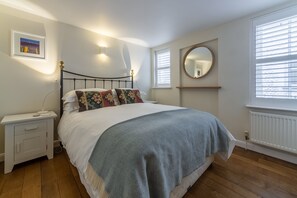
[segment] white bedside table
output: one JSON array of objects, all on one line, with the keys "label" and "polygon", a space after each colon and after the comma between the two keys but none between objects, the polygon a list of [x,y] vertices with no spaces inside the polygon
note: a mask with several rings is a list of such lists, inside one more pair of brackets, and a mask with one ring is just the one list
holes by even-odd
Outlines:
[{"label": "white bedside table", "polygon": [[2,119],[1,124],[5,125],[5,161],[4,174],[8,173],[12,171],[14,165],[23,162],[46,155],[47,155],[48,159],[53,159],[53,142],[54,122],[54,118],[58,116],[54,112],[50,111],[48,113],[40,115],[35,117],[36,113],[23,114],[13,115],[6,116]]}]

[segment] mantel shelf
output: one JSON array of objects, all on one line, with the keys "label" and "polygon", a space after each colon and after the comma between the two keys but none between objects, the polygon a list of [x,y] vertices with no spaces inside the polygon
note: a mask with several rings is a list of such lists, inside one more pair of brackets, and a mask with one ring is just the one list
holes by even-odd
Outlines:
[{"label": "mantel shelf", "polygon": [[178,86],[175,88],[184,89],[219,89],[222,87],[220,86]]}]

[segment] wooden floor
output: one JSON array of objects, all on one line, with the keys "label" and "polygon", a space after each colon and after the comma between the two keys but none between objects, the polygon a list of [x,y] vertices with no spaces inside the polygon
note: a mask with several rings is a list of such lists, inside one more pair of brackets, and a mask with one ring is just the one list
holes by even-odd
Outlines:
[{"label": "wooden floor", "polygon": [[[278,197],[282,198],[291,197],[297,197],[297,165],[292,164],[285,162],[250,151],[246,151],[240,148],[235,148],[231,158],[226,162],[216,158],[213,164],[193,186],[185,196],[185,198],[198,198],[224,197],[228,198],[239,197],[245,197],[249,198],[258,197],[264,197],[271,198]],[[61,197],[65,198],[88,197],[86,192],[80,181],[77,171],[69,162],[66,152],[55,155],[54,159],[48,160],[45,158],[41,158],[15,166],[12,173],[3,175],[3,163],[0,164],[0,197],[27,197],[31,198],[38,197],[50,197],[57,198]]]}]

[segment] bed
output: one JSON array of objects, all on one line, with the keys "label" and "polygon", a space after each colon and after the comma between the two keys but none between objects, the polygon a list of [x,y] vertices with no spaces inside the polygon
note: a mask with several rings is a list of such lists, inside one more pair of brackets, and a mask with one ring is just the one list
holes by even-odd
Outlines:
[{"label": "bed", "polygon": [[[138,90],[133,88],[133,74],[129,76],[110,78],[95,77],[78,74],[64,70],[61,63],[61,114],[62,116],[58,128],[59,137],[73,165],[77,168],[82,183],[91,197],[182,197],[187,191],[211,164],[216,153],[226,160],[230,157],[235,144],[234,138],[218,119],[211,114],[181,107],[147,103],[143,103]],[[112,101],[112,105],[107,102],[102,101],[103,107],[96,108],[93,104],[83,102],[88,95],[96,93]],[[74,82],[73,91],[69,91],[65,96],[63,85],[65,80]],[[83,81],[84,87],[79,89],[75,86],[78,81]],[[88,80],[94,84],[94,88],[87,88]],[[80,77],[63,77],[65,73]],[[135,100],[131,102],[128,97],[132,94]],[[101,82],[100,88],[96,85]],[[121,94],[127,97],[123,99]]]}]

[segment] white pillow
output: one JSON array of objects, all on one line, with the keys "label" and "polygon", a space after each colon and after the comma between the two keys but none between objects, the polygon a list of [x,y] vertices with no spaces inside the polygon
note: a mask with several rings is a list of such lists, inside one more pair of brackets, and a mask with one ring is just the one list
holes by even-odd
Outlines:
[{"label": "white pillow", "polygon": [[63,111],[69,112],[78,111],[79,110],[79,106],[78,102],[67,102],[67,103],[63,105]]}]

